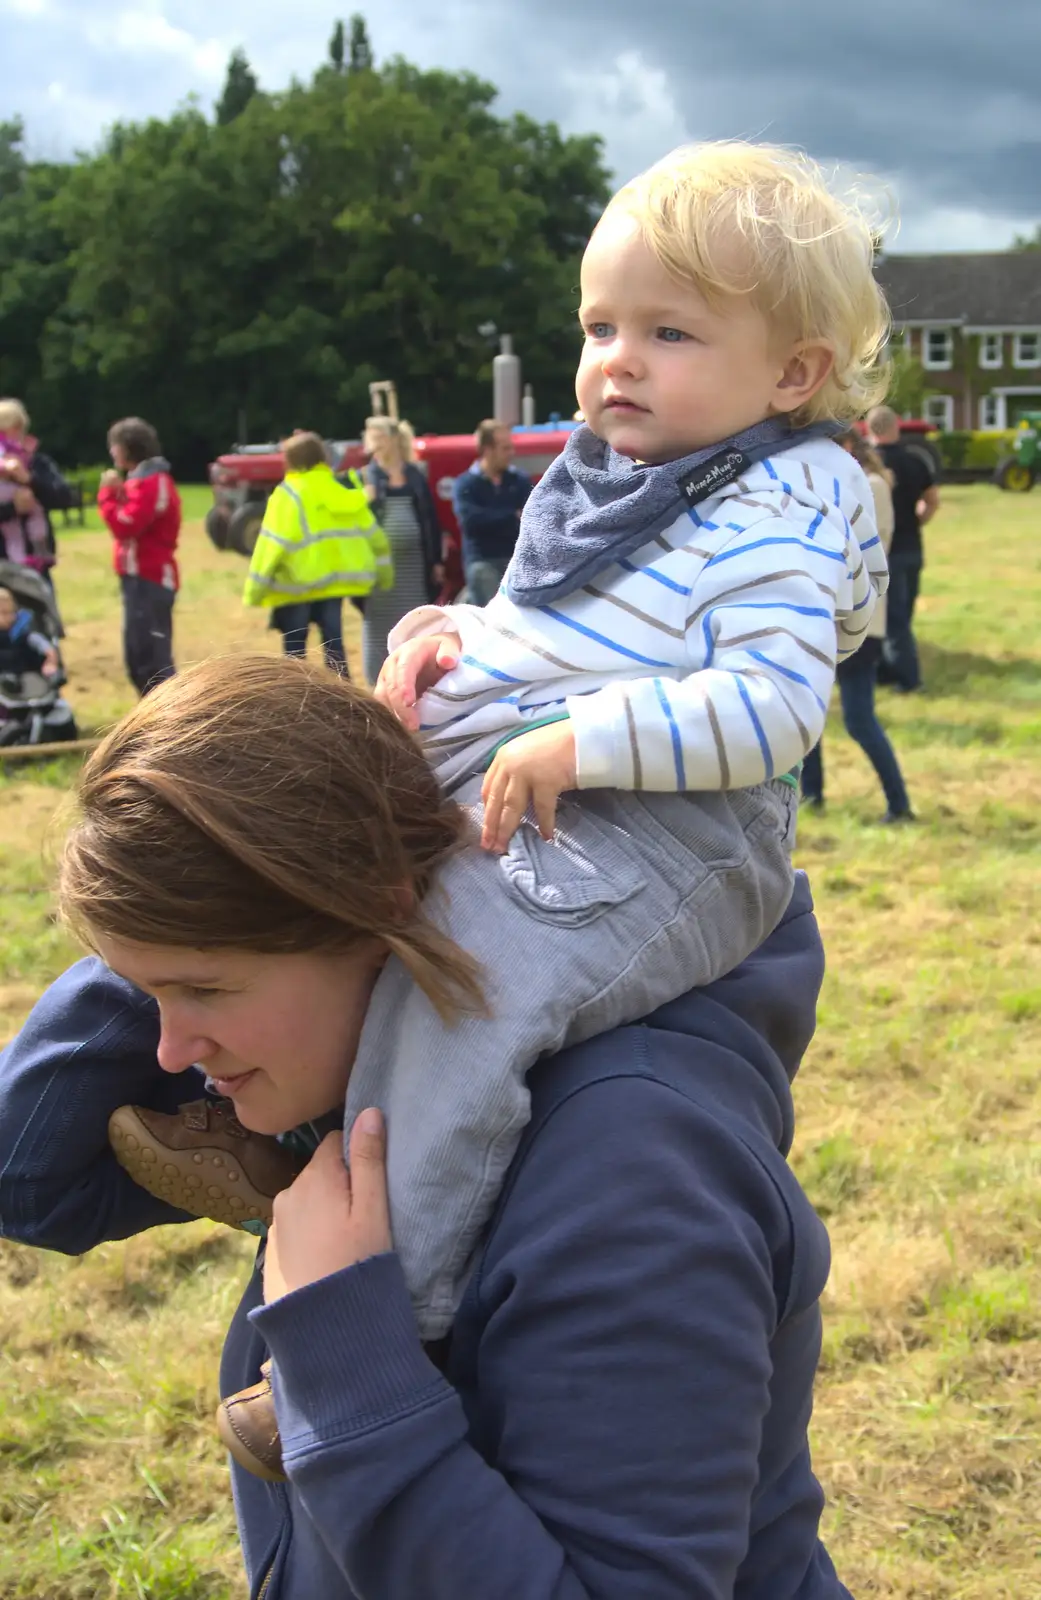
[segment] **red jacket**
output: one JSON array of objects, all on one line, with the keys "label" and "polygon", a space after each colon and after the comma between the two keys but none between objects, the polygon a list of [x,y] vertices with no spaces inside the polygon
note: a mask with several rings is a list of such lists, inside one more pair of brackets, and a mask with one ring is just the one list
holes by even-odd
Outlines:
[{"label": "red jacket", "polygon": [[179,585],[178,569],[174,554],[181,528],[181,501],[167,461],[157,456],[133,469],[124,484],[117,486],[103,485],[98,492],[98,508],[114,538],[114,568],[120,576],[139,576],[176,591]]}]

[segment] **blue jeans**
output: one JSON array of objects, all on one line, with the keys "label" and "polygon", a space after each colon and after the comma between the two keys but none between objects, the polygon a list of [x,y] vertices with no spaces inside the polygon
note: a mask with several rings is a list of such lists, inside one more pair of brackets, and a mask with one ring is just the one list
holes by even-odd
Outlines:
[{"label": "blue jeans", "polygon": [[[875,713],[874,690],[882,643],[876,639],[867,639],[857,652],[838,666],[837,675],[844,723],[849,736],[859,744],[873,766],[883,788],[889,811],[895,815],[910,812],[910,802],[894,750]],[[818,744],[805,758],[802,771],[802,792],[807,799],[821,801],[824,796],[822,745]]]},{"label": "blue jeans", "polygon": [[317,601],[284,605],[275,608],[272,614],[273,625],[282,633],[284,650],[287,655],[302,657],[306,655],[307,640],[310,624],[316,624],[322,637],[326,665],[342,675],[347,676],[347,664],[342,634],[342,598],[338,596]]},{"label": "blue jeans", "polygon": [[509,563],[509,558],[495,559],[482,559],[467,561],[465,568],[466,586],[470,602],[479,607],[486,606],[499,590]]},{"label": "blue jeans", "polygon": [[898,557],[890,562],[890,581],[887,598],[887,631],[883,680],[908,691],[920,688],[921,680],[917,648],[912,628],[913,615],[919,590],[922,563],[918,560],[905,560]]}]

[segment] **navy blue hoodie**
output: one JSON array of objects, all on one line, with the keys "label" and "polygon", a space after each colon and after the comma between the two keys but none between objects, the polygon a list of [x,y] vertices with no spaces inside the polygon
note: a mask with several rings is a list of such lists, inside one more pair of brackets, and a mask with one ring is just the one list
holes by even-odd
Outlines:
[{"label": "navy blue hoodie", "polygon": [[[820,1337],[819,1297],[828,1271],[828,1238],[784,1160],[793,1133],[790,1082],[812,1031],[823,960],[807,887],[800,878],[787,918],[763,948],[727,978],[666,1007],[647,1020],[542,1061],[532,1075],[533,1111],[450,1338],[435,1351],[421,1346],[396,1257],[378,1256],[264,1306],[255,1272],[227,1336],[220,1380],[225,1394],[252,1382],[271,1351],[289,1485],[271,1486],[231,1469],[251,1595],[282,1600],[849,1600],[817,1536],[822,1494],[812,1473],[806,1436]],[[71,1253],[181,1216],[137,1189],[112,1159],[105,1132],[109,1111],[128,1100],[168,1108],[199,1093],[195,1074],[166,1078],[157,1065],[155,1006],[92,959],[77,965],[48,991],[0,1061],[0,1231],[9,1238]]]}]

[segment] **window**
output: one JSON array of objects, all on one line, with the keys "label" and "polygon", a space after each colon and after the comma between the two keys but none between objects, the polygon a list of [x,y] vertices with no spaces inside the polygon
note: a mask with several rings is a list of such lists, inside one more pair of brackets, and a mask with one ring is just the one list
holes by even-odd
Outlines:
[{"label": "window", "polygon": [[1003,396],[993,394],[984,396],[979,401],[979,426],[981,430],[995,430],[1003,428]]},{"label": "window", "polygon": [[1019,332],[1014,336],[1013,365],[1018,368],[1035,368],[1041,366],[1041,331]]},{"label": "window", "polygon": [[922,364],[926,370],[947,370],[952,366],[953,342],[951,329],[931,328],[923,331],[923,349]]},{"label": "window", "polygon": [[936,427],[948,431],[952,429],[953,423],[954,399],[949,395],[931,395],[924,402],[924,418]]},{"label": "window", "polygon": [[980,336],[979,355],[979,364],[981,368],[988,369],[1000,368],[1003,363],[1003,336],[999,333],[987,333]]}]

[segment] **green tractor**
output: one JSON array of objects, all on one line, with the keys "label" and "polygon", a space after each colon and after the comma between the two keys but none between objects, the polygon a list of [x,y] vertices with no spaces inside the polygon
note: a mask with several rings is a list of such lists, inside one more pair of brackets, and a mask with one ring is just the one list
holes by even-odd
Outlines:
[{"label": "green tractor", "polygon": [[1021,414],[1013,445],[1013,453],[999,462],[995,471],[994,481],[1001,489],[1022,494],[1031,490],[1041,470],[1041,412],[1030,412]]}]

